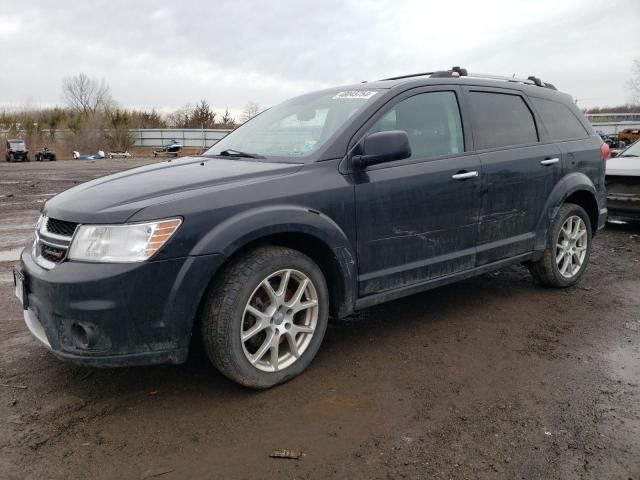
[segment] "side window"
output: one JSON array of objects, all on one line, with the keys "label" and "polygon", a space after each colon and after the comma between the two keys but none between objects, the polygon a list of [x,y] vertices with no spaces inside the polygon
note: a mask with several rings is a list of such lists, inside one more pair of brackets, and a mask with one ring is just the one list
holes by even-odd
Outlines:
[{"label": "side window", "polygon": [[559,102],[539,98],[531,97],[532,102],[545,125],[552,140],[555,141],[584,138],[588,136],[588,132],[576,117],[574,113],[565,105]]},{"label": "side window", "polygon": [[477,149],[492,148],[533,143],[538,141],[538,135],[533,115],[521,96],[517,95],[487,92],[471,91],[470,96],[479,136],[475,141]]},{"label": "side window", "polygon": [[441,92],[431,92],[415,95],[400,102],[375,122],[368,133],[393,130],[404,130],[409,137],[412,153],[411,158],[421,159],[464,152],[464,144],[460,113],[456,96],[454,92],[445,91]]}]

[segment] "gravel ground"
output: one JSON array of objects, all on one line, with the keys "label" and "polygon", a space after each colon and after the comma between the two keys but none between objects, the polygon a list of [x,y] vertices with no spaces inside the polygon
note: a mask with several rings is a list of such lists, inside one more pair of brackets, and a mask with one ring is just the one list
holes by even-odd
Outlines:
[{"label": "gravel ground", "polygon": [[[42,201],[54,194],[89,179],[154,160],[138,159],[0,165],[0,479],[207,478],[280,479],[284,478],[585,479],[640,479],[640,227],[610,225],[595,238],[591,266],[579,286],[562,291],[537,287],[523,267],[515,267],[370,309],[346,321],[331,323],[321,351],[309,370],[292,382],[262,393],[243,389],[220,376],[197,349],[186,365],[104,370],[93,370],[59,362],[28,334],[12,289],[11,262],[30,235]],[[270,458],[272,451],[284,448],[304,453],[298,460]]]}]

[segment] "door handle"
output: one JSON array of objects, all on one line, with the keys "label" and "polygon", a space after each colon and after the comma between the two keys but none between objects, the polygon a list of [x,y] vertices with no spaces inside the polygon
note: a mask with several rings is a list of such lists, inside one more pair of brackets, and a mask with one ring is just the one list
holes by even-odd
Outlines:
[{"label": "door handle", "polygon": [[478,171],[471,171],[467,172],[462,172],[452,175],[452,179],[457,180],[464,180],[472,178],[477,177],[479,176]]},{"label": "door handle", "polygon": [[556,164],[559,162],[559,158],[549,158],[542,160],[540,163],[545,166]]}]

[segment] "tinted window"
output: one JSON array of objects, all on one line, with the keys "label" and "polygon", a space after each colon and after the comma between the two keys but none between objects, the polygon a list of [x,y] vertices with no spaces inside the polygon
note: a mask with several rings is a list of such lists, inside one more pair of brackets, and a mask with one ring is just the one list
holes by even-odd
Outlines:
[{"label": "tinted window", "polygon": [[530,98],[533,104],[538,113],[541,117],[552,140],[556,141],[587,137],[588,133],[574,114],[568,107],[561,103],[549,100],[537,98]]},{"label": "tinted window", "polygon": [[456,96],[454,92],[430,92],[413,96],[398,103],[378,120],[371,128],[369,133],[381,131],[396,130],[404,130],[409,137],[412,153],[411,158],[426,158],[460,153],[464,151],[463,135],[459,110]]},{"label": "tinted window", "polygon": [[522,98],[517,95],[483,92],[471,92],[471,99],[478,130],[479,137],[476,141],[476,148],[481,149],[526,144],[538,141],[537,131],[532,113]]}]

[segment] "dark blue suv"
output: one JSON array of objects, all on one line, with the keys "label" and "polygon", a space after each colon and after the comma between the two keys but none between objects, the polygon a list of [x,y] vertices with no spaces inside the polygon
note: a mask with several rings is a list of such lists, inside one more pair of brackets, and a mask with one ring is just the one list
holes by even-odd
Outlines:
[{"label": "dark blue suv", "polygon": [[20,268],[16,270],[16,292],[22,301],[26,323],[33,334],[59,358],[94,366],[114,366],[185,362],[194,332],[200,332],[209,358],[224,375],[248,387],[265,388],[286,381],[306,368],[318,351],[330,316],[341,318],[367,307],[517,263],[525,264],[539,283],[559,288],[575,284],[587,268],[593,235],[604,225],[607,211],[604,178],[608,149],[567,95],[534,77],[524,80],[470,74],[458,67],[446,70],[330,89],[300,96],[265,111],[217,143],[203,155],[141,167],[79,185],[46,202],[33,241],[22,253]]}]

